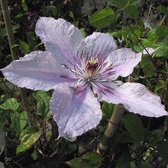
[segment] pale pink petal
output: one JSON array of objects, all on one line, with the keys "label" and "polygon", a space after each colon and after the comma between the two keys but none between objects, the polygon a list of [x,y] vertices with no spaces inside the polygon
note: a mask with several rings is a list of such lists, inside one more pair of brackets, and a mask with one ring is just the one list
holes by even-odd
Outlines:
[{"label": "pale pink petal", "polygon": [[82,51],[86,55],[94,58],[95,57],[99,57],[97,58],[103,59],[111,52],[117,48],[117,47],[116,43],[114,39],[111,35],[103,33],[95,32],[91,35],[86,37],[82,44],[80,49],[79,50],[80,53]]},{"label": "pale pink petal", "polygon": [[129,83],[125,83],[118,87],[114,88],[114,90],[112,90],[112,94],[110,93],[104,94],[102,98],[102,100],[106,101],[110,103],[119,104],[119,103],[124,105],[124,106],[128,111],[145,116],[152,117],[159,117],[163,116],[168,115],[167,111],[165,111],[165,109],[164,105],[161,104],[161,100],[159,96],[155,95],[150,91],[143,85],[138,83],[131,83],[127,82]]},{"label": "pale pink petal", "polygon": [[[105,81],[99,82],[101,81],[97,82],[92,82],[91,84],[94,95],[95,94],[99,101],[107,101],[107,102],[111,101],[115,104],[118,104],[118,100],[114,97],[111,97],[111,94],[113,94],[113,91],[121,85],[123,83],[120,81],[112,81],[114,82]],[[108,100],[109,99],[111,100]]]},{"label": "pale pink petal", "polygon": [[51,99],[50,106],[51,111],[53,115],[53,117],[56,122],[58,126],[59,131],[59,135],[60,137],[64,137],[68,139],[73,138],[82,134],[91,129],[96,127],[99,123],[101,119],[102,116],[99,102],[97,100],[94,96],[90,89],[88,88],[80,92],[75,93],[77,92],[72,88],[71,88],[66,84],[62,85],[61,85],[55,90]]},{"label": "pale pink petal", "polygon": [[133,72],[134,67],[141,61],[142,53],[136,53],[130,49],[126,48],[122,48],[124,49],[119,49],[112,52],[108,57],[106,61],[110,64],[112,64],[112,71],[114,72],[112,76],[113,79],[115,79],[119,76],[125,77],[129,75]]},{"label": "pale pink petal", "polygon": [[54,54],[57,58],[57,62],[58,61],[61,63],[65,63],[66,61],[66,59],[70,61],[74,61],[72,59],[75,55],[76,57],[77,49],[77,48],[80,44],[83,38],[81,33],[79,29],[70,23],[65,21],[64,19],[60,19],[60,18],[56,20],[54,18],[50,17],[41,17],[37,22],[35,31],[36,33],[41,39],[44,43],[47,49],[48,50]]},{"label": "pale pink petal", "polygon": [[35,51],[28,54],[24,57],[14,61],[6,67],[5,68],[1,70],[6,79],[8,80],[15,85],[20,86],[18,87],[23,87],[34,90],[46,90],[53,89],[61,82],[65,81],[65,79],[60,77],[62,75],[69,75],[69,73],[58,64],[55,58],[50,52],[46,51],[45,52],[41,51]]},{"label": "pale pink petal", "polygon": [[152,48],[146,48],[143,50],[143,54],[146,55],[152,55],[156,50]]}]

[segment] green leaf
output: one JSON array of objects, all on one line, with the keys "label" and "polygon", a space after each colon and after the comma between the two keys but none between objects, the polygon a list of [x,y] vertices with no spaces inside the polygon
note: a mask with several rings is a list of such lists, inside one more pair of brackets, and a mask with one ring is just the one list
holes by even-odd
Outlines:
[{"label": "green leaf", "polygon": [[109,0],[109,4],[116,7],[120,9],[124,8],[129,4],[129,0]]},{"label": "green leaf", "polygon": [[67,163],[73,168],[96,168],[100,167],[102,160],[102,158],[98,153],[90,152],[88,153],[87,153],[81,157],[73,159],[73,160],[66,162]]},{"label": "green leaf", "polygon": [[10,114],[11,122],[11,127],[15,132],[17,136],[20,134],[20,122],[19,124],[20,118],[19,120],[20,114],[17,112],[12,113]]},{"label": "green leaf", "polygon": [[41,131],[37,131],[39,132],[32,132],[32,133],[27,135],[27,137],[22,140],[20,145],[16,148],[16,154],[23,152],[31,148],[34,143],[39,139],[41,135]]},{"label": "green leaf", "polygon": [[94,27],[99,28],[104,28],[114,23],[115,23],[116,19],[116,17],[114,12],[111,8],[108,8],[104,9],[97,11],[93,14],[91,16],[89,20],[90,24]]},{"label": "green leaf", "polygon": [[159,129],[154,130],[152,131],[150,136],[149,139],[149,143],[153,145],[159,142],[160,140],[161,142],[164,138],[164,136],[165,136],[163,131]]},{"label": "green leaf", "polygon": [[15,24],[17,25],[13,25],[12,28],[13,32],[15,33],[19,30],[20,26],[19,24]]},{"label": "green leaf", "polygon": [[164,25],[159,26],[156,30],[156,32],[155,32],[158,37],[160,38],[167,37],[168,33],[168,27]]},{"label": "green leaf", "polygon": [[1,27],[0,30],[0,39],[2,40],[7,34],[6,33],[6,29]]},{"label": "green leaf", "polygon": [[141,44],[139,45],[134,45],[133,48],[136,52],[142,52],[144,48]]},{"label": "green leaf", "polygon": [[164,13],[167,17],[168,15],[168,10],[165,6],[161,5],[160,5],[156,8],[162,13]]},{"label": "green leaf", "polygon": [[30,52],[30,46],[29,45],[26,41],[20,40],[19,39],[19,43],[21,47],[22,48],[24,53],[26,54]]},{"label": "green leaf", "polygon": [[156,48],[157,46],[157,44],[156,44],[159,38],[156,34],[156,29],[154,29],[150,30],[147,34],[147,38],[144,38],[142,41],[142,43],[145,48],[148,47]]},{"label": "green leaf", "polygon": [[26,140],[32,133],[37,132],[37,130],[36,130],[32,127],[26,127],[21,133],[19,138],[21,142]]},{"label": "green leaf", "polygon": [[[10,114],[5,112],[7,111],[4,111],[4,110],[0,108],[0,131],[4,129],[4,127],[6,124],[7,118],[8,120],[8,114]],[[0,98],[0,102],[4,102],[4,97],[3,99],[4,95],[1,95]]]},{"label": "green leaf", "polygon": [[138,5],[140,2],[140,0],[129,0],[130,5],[131,4],[132,4],[136,5],[134,4]]},{"label": "green leaf", "polygon": [[119,158],[119,160],[117,162],[116,168],[130,168],[130,157],[129,152],[124,152]]},{"label": "green leaf", "polygon": [[26,111],[23,111],[20,115],[20,130],[22,131],[25,127],[27,123],[28,119],[28,116]]},{"label": "green leaf", "polygon": [[34,95],[33,93],[33,97],[38,101],[45,101],[43,102],[48,103],[48,101],[50,98],[47,92],[43,91],[37,91]]},{"label": "green leaf", "polygon": [[158,91],[164,89],[162,88],[166,88],[166,82],[163,80],[159,80],[157,84],[155,85],[154,92],[157,93]]},{"label": "green leaf", "polygon": [[0,106],[1,109],[6,110],[11,110],[15,111],[19,108],[19,104],[15,98],[10,98],[2,104]]},{"label": "green leaf", "polygon": [[157,45],[159,47],[156,48],[155,55],[157,57],[163,57],[167,59],[168,57],[168,42],[161,42]]},{"label": "green leaf", "polygon": [[158,145],[158,150],[159,156],[161,156],[166,162],[168,159],[168,142],[164,142],[166,143],[162,143]]},{"label": "green leaf", "polygon": [[103,116],[105,119],[109,119],[110,118],[114,108],[114,105],[112,104],[106,103],[108,102],[103,102],[102,108]]},{"label": "green leaf", "polygon": [[132,114],[128,114],[123,117],[123,122],[125,127],[131,136],[134,141],[138,143],[144,140],[145,136],[145,133],[143,125],[141,119],[137,116]]},{"label": "green leaf", "polygon": [[38,153],[35,149],[31,155],[31,157],[34,161],[38,159]]},{"label": "green leaf", "polygon": [[139,16],[139,14],[138,7],[135,5],[128,5],[124,10],[127,15],[135,19]]},{"label": "green leaf", "polygon": [[82,33],[83,37],[86,37],[87,33],[86,33],[84,28],[81,28],[80,31]]},{"label": "green leaf", "polygon": [[154,74],[155,69],[154,68],[151,58],[147,56],[143,56],[140,64],[142,68],[146,78],[152,77]]},{"label": "green leaf", "polygon": [[37,111],[43,115],[45,117],[49,117],[51,115],[49,105],[50,97],[47,92],[43,91],[38,91],[35,93],[33,93],[33,97],[37,100]]},{"label": "green leaf", "polygon": [[[139,39],[137,39],[137,37],[140,38],[142,34],[141,27],[138,25],[130,25],[129,27],[127,26],[116,32],[114,32],[111,34],[115,37],[123,39],[125,41],[127,42],[125,43],[133,43],[133,47],[134,45],[139,43]],[[134,31],[134,35],[133,33]],[[135,35],[136,33],[136,37]]]},{"label": "green leaf", "polygon": [[28,12],[28,8],[26,0],[22,0],[22,7],[25,12]]},{"label": "green leaf", "polygon": [[58,13],[57,7],[52,5],[47,5],[49,6],[43,6],[41,10],[42,14],[44,15],[45,13],[45,16],[53,16],[54,17],[55,16],[56,17]]},{"label": "green leaf", "polygon": [[158,39],[159,38],[156,34],[156,29],[151,29],[147,34],[147,40],[149,40],[151,42],[155,43]]},{"label": "green leaf", "polygon": [[130,164],[130,168],[137,168],[137,167],[134,161],[131,161]]},{"label": "green leaf", "polygon": [[149,162],[145,161],[141,161],[141,163],[140,168],[153,168],[153,167]]}]

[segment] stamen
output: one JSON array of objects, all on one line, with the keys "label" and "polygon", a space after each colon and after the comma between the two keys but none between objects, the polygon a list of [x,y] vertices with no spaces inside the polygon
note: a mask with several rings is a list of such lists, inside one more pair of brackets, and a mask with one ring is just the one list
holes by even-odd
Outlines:
[{"label": "stamen", "polygon": [[98,63],[96,62],[88,62],[88,63],[86,67],[87,71],[92,73],[97,69],[98,65]]}]

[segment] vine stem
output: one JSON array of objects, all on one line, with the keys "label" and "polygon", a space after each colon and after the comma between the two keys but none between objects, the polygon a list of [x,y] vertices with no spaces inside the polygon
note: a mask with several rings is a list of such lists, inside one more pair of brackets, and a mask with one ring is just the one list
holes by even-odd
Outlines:
[{"label": "vine stem", "polygon": [[102,155],[106,154],[109,146],[111,142],[111,138],[112,138],[121,120],[125,110],[123,106],[119,104],[120,105],[116,105],[109,121],[103,136],[101,141],[97,149],[97,153],[101,154]]},{"label": "vine stem", "polygon": [[[9,45],[11,53],[12,58],[13,60],[18,59],[18,51],[16,47],[15,39],[14,34],[12,28],[11,20],[10,16],[10,12],[9,12],[7,0],[0,0],[0,2],[2,10],[4,20],[7,34]],[[28,115],[28,122],[29,126],[33,126],[33,120],[31,115],[30,110],[28,106],[28,102],[26,96],[27,98],[26,94],[25,89],[20,89],[21,96],[22,102],[24,109],[25,110],[27,111]]]}]

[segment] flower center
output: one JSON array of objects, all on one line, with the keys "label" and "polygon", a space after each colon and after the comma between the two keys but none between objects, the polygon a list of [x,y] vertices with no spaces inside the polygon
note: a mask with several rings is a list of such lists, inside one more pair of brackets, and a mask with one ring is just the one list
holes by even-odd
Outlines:
[{"label": "flower center", "polygon": [[92,60],[88,62],[86,66],[86,70],[88,73],[92,73],[97,69],[98,65],[97,60]]},{"label": "flower center", "polygon": [[86,79],[88,81],[92,80],[96,75],[97,74],[97,70],[99,65],[97,59],[93,58],[90,60],[85,64],[84,72],[83,76],[84,74],[84,79]]}]

